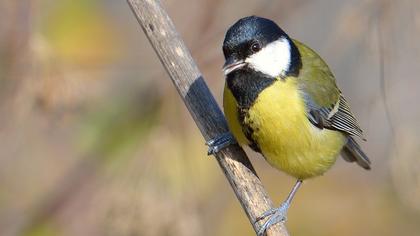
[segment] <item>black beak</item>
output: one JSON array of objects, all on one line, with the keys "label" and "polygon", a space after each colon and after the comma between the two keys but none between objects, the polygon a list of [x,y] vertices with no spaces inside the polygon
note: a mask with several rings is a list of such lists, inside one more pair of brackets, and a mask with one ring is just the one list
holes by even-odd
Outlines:
[{"label": "black beak", "polygon": [[246,65],[246,62],[243,60],[238,60],[233,57],[229,57],[228,59],[227,57],[225,64],[223,65],[223,69],[222,69],[225,75],[227,75],[232,72],[236,70],[241,68]]}]

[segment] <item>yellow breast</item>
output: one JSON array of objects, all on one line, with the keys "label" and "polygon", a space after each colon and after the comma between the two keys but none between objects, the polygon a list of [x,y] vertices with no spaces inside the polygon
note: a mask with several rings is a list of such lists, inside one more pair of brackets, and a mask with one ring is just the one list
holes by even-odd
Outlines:
[{"label": "yellow breast", "polygon": [[[297,178],[303,179],[321,175],[333,165],[345,142],[345,137],[339,132],[326,129],[320,129],[312,125],[307,117],[304,101],[300,93],[295,78],[288,78],[285,80],[278,80],[272,85],[261,92],[249,110],[247,115],[243,121],[253,129],[252,139],[257,142],[266,160],[273,166]],[[225,92],[224,105],[225,111],[231,131],[241,144],[248,144],[247,140],[241,130],[241,125],[238,121],[236,113],[236,102],[228,90]]]}]

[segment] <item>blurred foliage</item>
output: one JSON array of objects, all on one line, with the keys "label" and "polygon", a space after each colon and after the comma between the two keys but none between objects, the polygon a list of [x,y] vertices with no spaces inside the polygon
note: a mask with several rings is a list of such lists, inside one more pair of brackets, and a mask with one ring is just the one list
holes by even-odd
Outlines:
[{"label": "blurred foliage", "polygon": [[48,41],[49,45],[59,59],[65,60],[62,63],[73,63],[85,65],[100,65],[104,63],[111,63],[118,54],[118,50],[120,43],[118,37],[118,29],[112,23],[109,18],[101,8],[101,1],[93,0],[61,0],[59,4],[52,6],[47,13],[41,24],[42,32]]},{"label": "blurred foliage", "polygon": [[[101,158],[111,158],[117,156],[120,151],[138,143],[141,139],[145,137],[156,124],[158,120],[157,112],[160,106],[156,93],[153,94],[154,88],[148,88],[149,90],[140,91],[140,97],[131,97],[122,99],[118,97],[110,101],[106,102],[103,108],[98,110],[91,114],[83,124],[81,135],[81,144],[84,150],[91,151]],[[138,109],[139,104],[141,104],[141,109]]]},{"label": "blurred foliage", "polygon": [[48,222],[44,224],[39,224],[35,226],[37,227],[33,229],[30,233],[26,234],[26,236],[49,236],[60,235],[60,234],[51,224],[51,222]]},{"label": "blurred foliage", "polygon": [[[204,141],[164,71],[125,1],[71,0],[27,0],[17,1],[7,0],[0,3],[0,235],[152,235],[252,235],[253,231],[244,213],[214,160],[206,155]],[[216,98],[220,101],[223,87],[223,76],[220,70],[224,60],[220,48],[226,29],[239,18],[252,13],[274,19],[292,36],[304,42],[320,53],[329,64],[366,133],[369,142],[362,144],[373,162],[373,170],[368,172],[340,160],[325,176],[307,181],[297,196],[289,213],[288,227],[292,235],[418,235],[420,231],[420,183],[419,179],[420,113],[416,103],[420,86],[418,75],[420,25],[419,2],[414,0],[392,1],[388,0],[314,1],[179,1],[167,0],[164,4],[196,60]],[[250,151],[255,167],[275,202],[282,202],[294,181],[267,165],[261,157]],[[380,61],[384,63],[384,77],[380,77]]]}]

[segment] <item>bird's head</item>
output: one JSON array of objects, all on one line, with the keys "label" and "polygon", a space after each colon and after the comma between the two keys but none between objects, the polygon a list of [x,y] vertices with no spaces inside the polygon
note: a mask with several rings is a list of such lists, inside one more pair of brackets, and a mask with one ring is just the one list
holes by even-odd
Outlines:
[{"label": "bird's head", "polygon": [[[226,76],[232,72],[247,68],[260,72],[268,76],[275,77],[283,77],[294,71],[296,66],[300,67],[300,57],[298,50],[289,37],[276,23],[268,19],[254,16],[239,19],[234,25],[230,27],[226,34],[223,45],[223,51],[225,58],[225,63],[223,69]],[[295,62],[299,65],[294,65]]]}]

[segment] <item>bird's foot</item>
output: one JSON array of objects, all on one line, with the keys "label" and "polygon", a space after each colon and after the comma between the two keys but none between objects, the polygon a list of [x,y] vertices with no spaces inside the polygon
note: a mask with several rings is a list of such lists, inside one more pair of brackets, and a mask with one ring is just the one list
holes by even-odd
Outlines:
[{"label": "bird's foot", "polygon": [[259,236],[263,236],[270,227],[280,222],[285,222],[287,219],[287,211],[290,205],[290,203],[286,201],[281,204],[278,208],[273,208],[267,211],[262,215],[256,219],[256,223],[257,222],[268,217],[270,218],[263,224],[259,230],[257,235]]},{"label": "bird's foot", "polygon": [[206,142],[206,145],[209,146],[208,151],[208,155],[213,155],[217,153],[224,148],[232,144],[236,144],[237,142],[233,136],[230,132],[226,132]]}]

